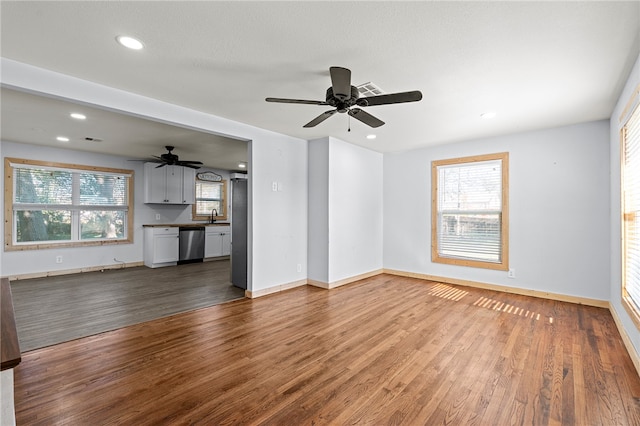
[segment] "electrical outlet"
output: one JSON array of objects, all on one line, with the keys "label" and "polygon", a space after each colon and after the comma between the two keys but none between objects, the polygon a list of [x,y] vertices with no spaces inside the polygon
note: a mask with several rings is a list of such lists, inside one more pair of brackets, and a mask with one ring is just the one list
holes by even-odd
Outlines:
[{"label": "electrical outlet", "polygon": [[155,220],[159,220],[161,219],[161,215],[160,214],[156,214],[155,216]]},{"label": "electrical outlet", "polygon": [[63,262],[62,257],[63,256],[58,255],[60,256],[56,256],[55,260],[57,264],[61,264]]},{"label": "electrical outlet", "polygon": [[302,265],[301,264],[297,264],[297,272],[301,272],[302,268]]},{"label": "electrical outlet", "polygon": [[272,191],[275,192],[278,190],[278,182],[274,181],[273,183],[272,181]]},{"label": "electrical outlet", "polygon": [[516,276],[515,269],[512,268],[508,270],[508,278],[515,278]]}]

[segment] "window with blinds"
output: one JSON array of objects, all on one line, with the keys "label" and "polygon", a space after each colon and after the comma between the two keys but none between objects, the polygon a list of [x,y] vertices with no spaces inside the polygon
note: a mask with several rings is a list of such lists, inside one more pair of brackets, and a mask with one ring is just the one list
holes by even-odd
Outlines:
[{"label": "window with blinds", "polygon": [[226,195],[226,179],[218,182],[202,181],[196,178],[195,185],[195,193],[196,201],[193,206],[192,217],[195,220],[209,220],[212,218],[216,220],[227,220],[225,205]]},{"label": "window with blinds", "polygon": [[129,207],[131,196],[130,180],[132,176],[132,171],[91,167],[83,170],[82,166],[15,159],[6,159],[5,168],[12,168],[5,181],[5,188],[10,188],[12,196],[5,199],[6,216],[13,218],[10,228],[11,242],[7,249],[44,248],[60,245],[81,245],[88,242],[95,243],[106,241],[117,242],[128,242],[132,240],[131,225],[132,217]]},{"label": "window with blinds", "polygon": [[621,169],[622,175],[621,179],[622,185],[622,221],[623,251],[622,255],[623,267],[623,302],[630,312],[636,323],[640,328],[640,106],[637,106],[622,130],[622,165]]},{"label": "window with blinds", "polygon": [[508,269],[508,153],[488,155],[436,161],[432,162],[432,260],[435,262],[503,270]]}]

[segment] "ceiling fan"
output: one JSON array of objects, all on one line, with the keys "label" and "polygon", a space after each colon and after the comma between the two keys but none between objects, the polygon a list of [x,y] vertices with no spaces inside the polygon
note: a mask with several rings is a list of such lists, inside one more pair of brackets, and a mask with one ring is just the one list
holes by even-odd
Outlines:
[{"label": "ceiling fan", "polygon": [[195,169],[200,169],[199,165],[204,164],[200,161],[195,161],[179,160],[178,155],[172,153],[175,147],[171,146],[165,146],[168,152],[159,156],[151,156],[154,158],[144,161],[158,163],[160,164],[156,168],[163,167],[167,165],[174,165],[192,168]]},{"label": "ceiling fan", "polygon": [[351,84],[351,70],[341,67],[330,67],[332,86],[326,90],[326,101],[305,100],[267,97],[265,101],[269,102],[320,105],[328,105],[336,108],[324,112],[302,127],[308,128],[314,127],[338,112],[345,113],[371,127],[375,128],[384,125],[385,123],[362,109],[363,107],[419,101],[423,98],[421,91],[413,91],[370,96],[360,98],[358,88]]}]

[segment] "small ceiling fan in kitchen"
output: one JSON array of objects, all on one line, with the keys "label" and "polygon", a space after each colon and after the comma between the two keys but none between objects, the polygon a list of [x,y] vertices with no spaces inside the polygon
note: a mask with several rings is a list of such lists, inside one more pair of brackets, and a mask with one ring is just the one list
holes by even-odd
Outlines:
[{"label": "small ceiling fan in kitchen", "polygon": [[332,84],[326,91],[325,101],[278,98],[269,97],[264,100],[268,102],[302,104],[328,106],[335,107],[333,109],[326,111],[303,126],[307,128],[314,127],[338,112],[345,113],[371,127],[375,128],[386,124],[381,120],[361,109],[366,107],[418,101],[422,100],[422,92],[414,91],[359,97],[359,89],[351,84],[351,70],[341,67],[330,67],[330,73]]},{"label": "small ceiling fan in kitchen", "polygon": [[201,168],[197,165],[201,165],[204,164],[200,161],[179,160],[179,156],[171,152],[176,148],[172,146],[165,146],[168,152],[160,155],[161,156],[152,156],[152,159],[144,160],[143,161],[156,163],[160,163],[156,168],[163,167],[169,165],[173,165],[187,167],[195,169]]}]

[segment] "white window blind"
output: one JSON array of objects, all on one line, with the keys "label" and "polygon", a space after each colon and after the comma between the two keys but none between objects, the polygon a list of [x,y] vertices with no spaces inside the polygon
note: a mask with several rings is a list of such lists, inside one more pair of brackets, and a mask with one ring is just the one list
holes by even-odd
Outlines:
[{"label": "white window blind", "polygon": [[623,263],[624,291],[627,301],[631,303],[634,310],[640,314],[640,106],[635,109],[623,130],[623,155],[622,174],[623,200],[623,232],[624,244]]}]

